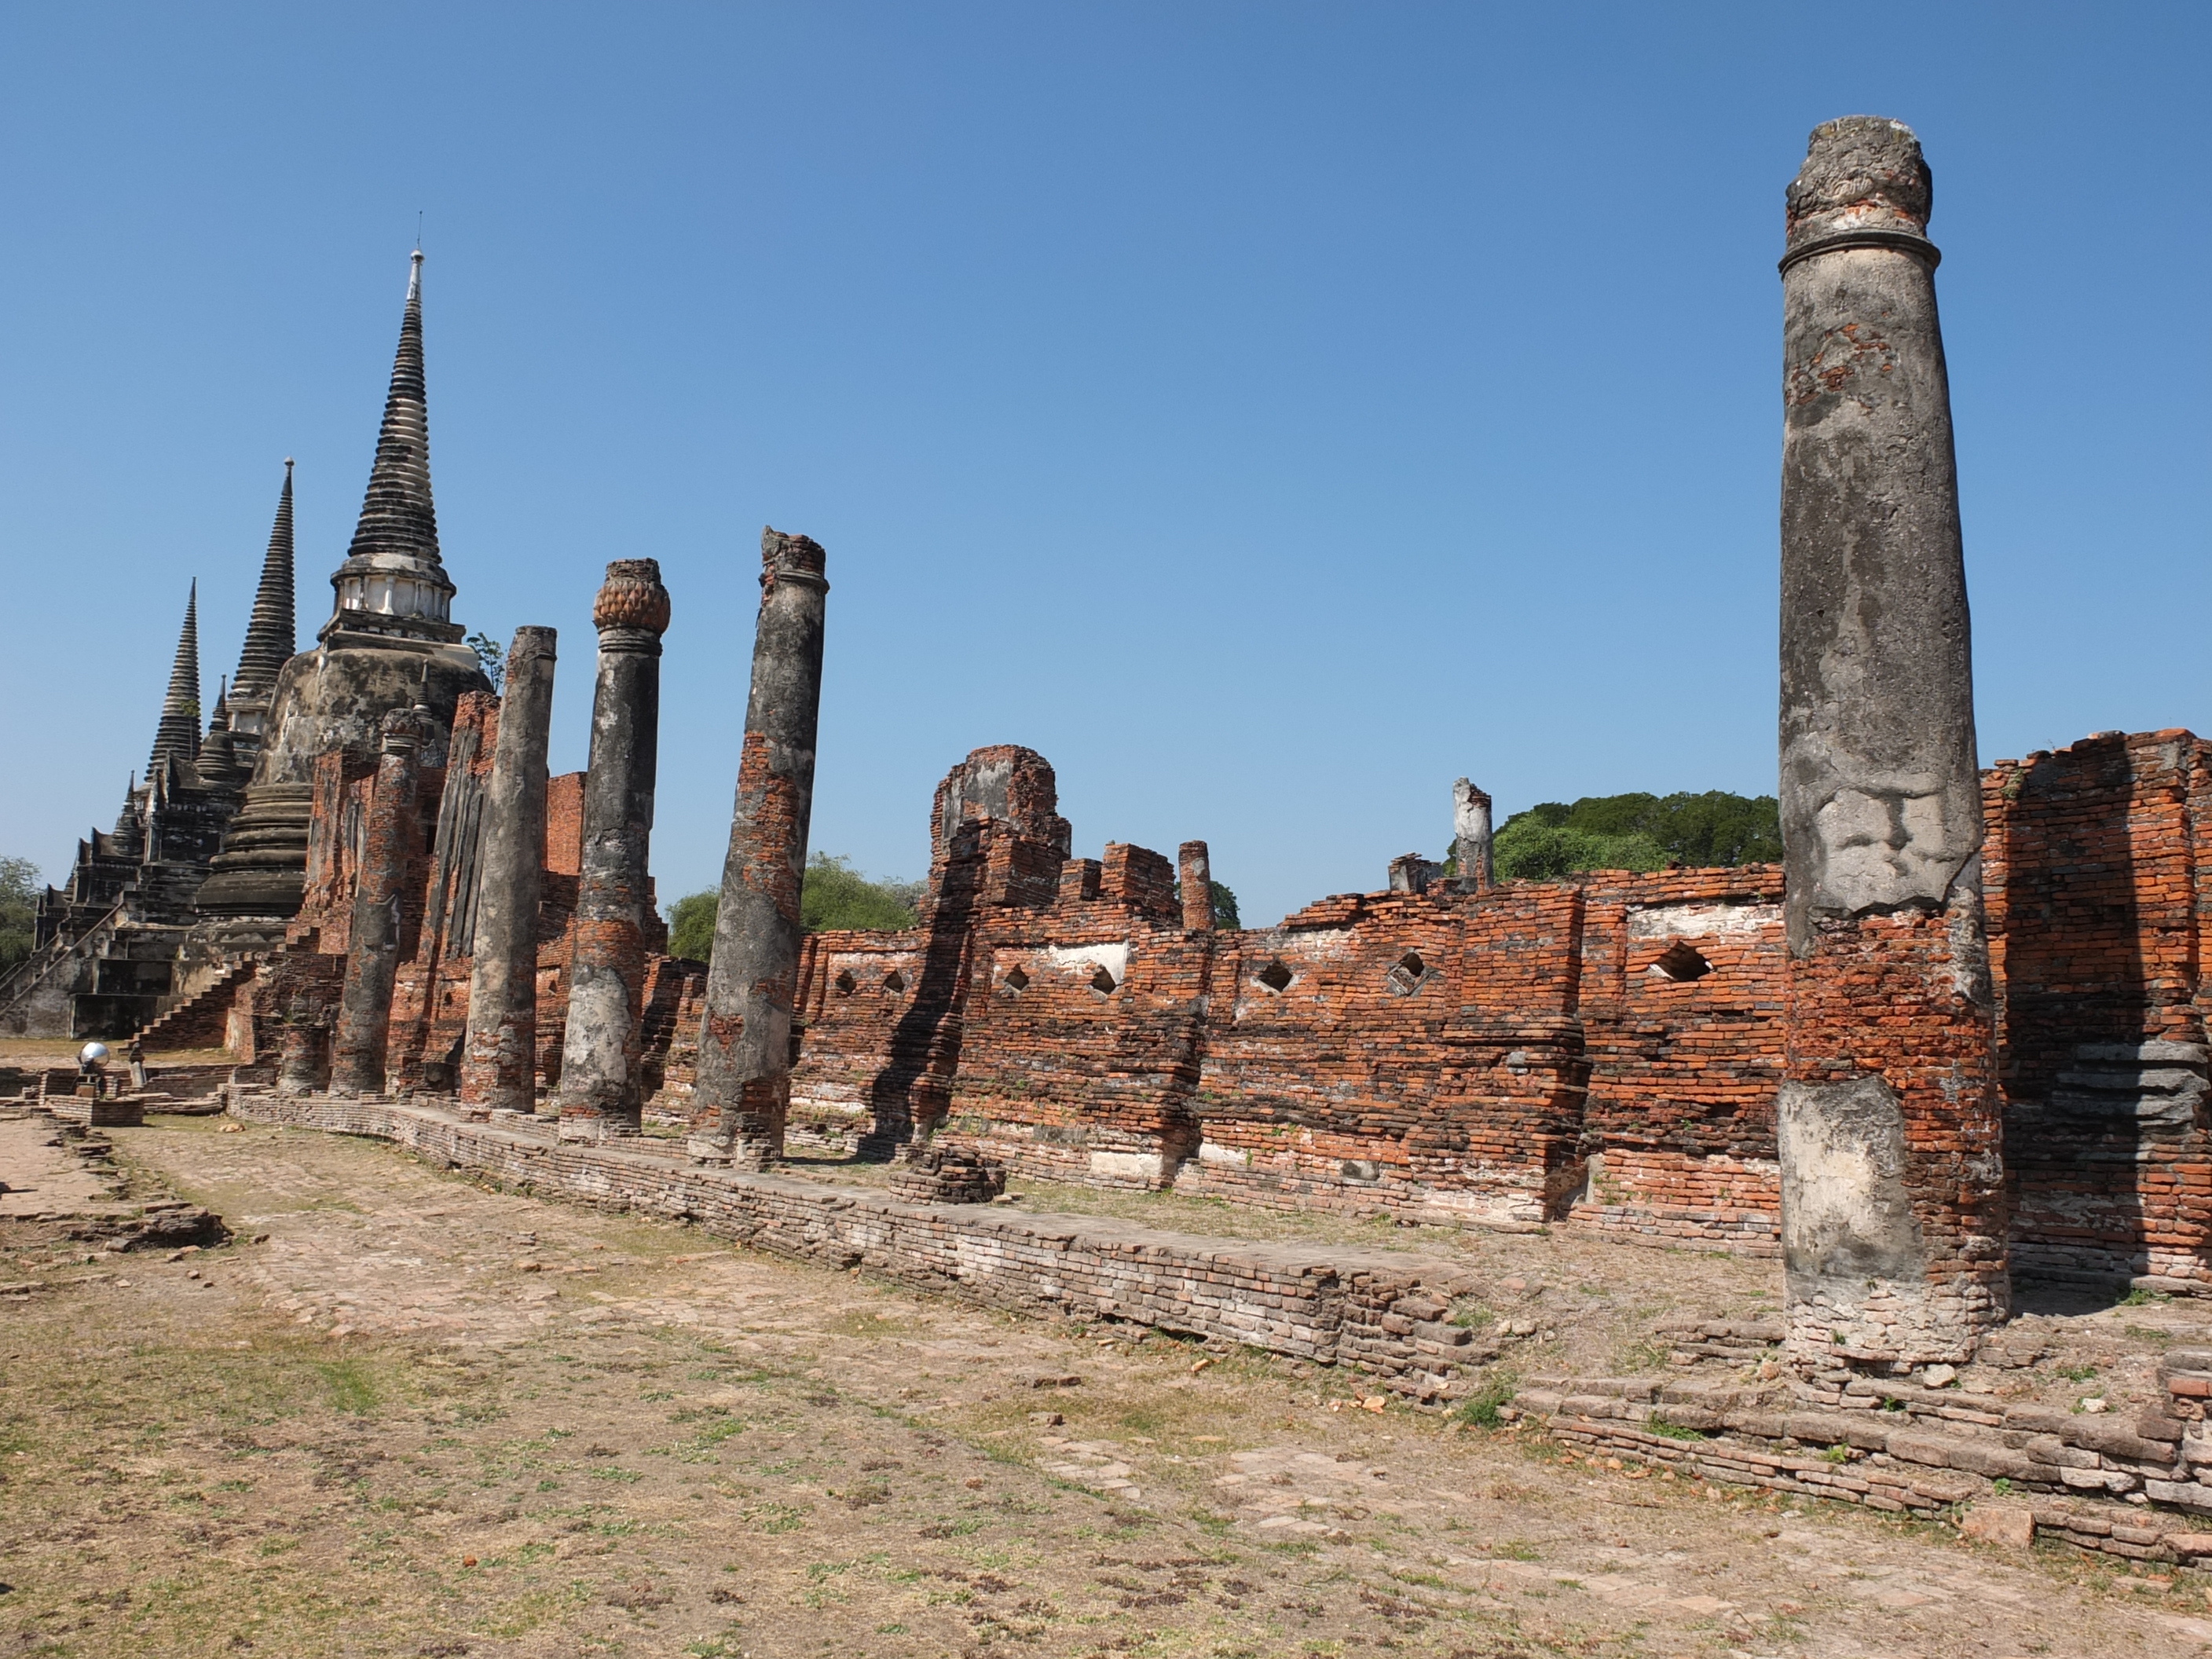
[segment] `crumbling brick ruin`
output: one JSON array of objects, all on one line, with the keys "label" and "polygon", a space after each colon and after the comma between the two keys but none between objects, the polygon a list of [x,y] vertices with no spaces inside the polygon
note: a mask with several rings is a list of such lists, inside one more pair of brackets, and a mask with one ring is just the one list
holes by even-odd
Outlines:
[{"label": "crumbling brick ruin", "polygon": [[[264,1090],[471,1104],[562,1121],[563,1154],[658,1135],[698,1164],[766,1169],[791,1149],[900,1163],[902,1194],[972,1200],[1015,1174],[1060,1182],[1770,1253],[1790,1267],[1793,1353],[1807,1386],[1844,1399],[1856,1375],[1962,1357],[2002,1315],[2014,1275],[2212,1295],[2212,1178],[2203,950],[2212,878],[2197,860],[2212,794],[2208,744],[2185,731],[2103,734],[1976,773],[1966,611],[1923,163],[1909,131],[1860,118],[1820,128],[1792,198],[1784,276],[1787,322],[1783,805],[1788,864],[1497,882],[1488,796],[1463,778],[1452,789],[1458,871],[1402,856],[1377,891],[1325,896],[1269,927],[1216,927],[1206,843],[1078,856],[1049,763],[1021,746],[980,748],[949,771],[930,805],[931,866],[917,926],[902,932],[799,933],[828,581],[819,544],[770,530],[715,966],[670,958],[647,874],[660,646],[672,603],[651,561],[616,561],[599,598],[592,774],[543,779],[550,632],[526,629],[504,700],[460,644],[430,503],[416,266],[368,499],[316,650],[285,657],[262,610],[220,735],[197,737],[197,656],[180,651],[136,840],[94,837],[9,1007],[93,996],[69,961],[155,947],[119,942],[116,895],[162,892],[170,865],[197,871],[196,921],[164,910],[170,988],[137,1009],[149,1049],[222,1042]],[[159,811],[213,779],[230,792],[215,824]],[[470,1079],[471,1003],[495,980],[501,1000]],[[280,526],[264,587],[290,592],[289,483]],[[1836,679],[1844,659],[1886,665],[1880,685]],[[517,788],[495,787],[503,716],[516,767]],[[1842,639],[1843,616],[1889,619]],[[568,1019],[574,974],[594,988]]]}]

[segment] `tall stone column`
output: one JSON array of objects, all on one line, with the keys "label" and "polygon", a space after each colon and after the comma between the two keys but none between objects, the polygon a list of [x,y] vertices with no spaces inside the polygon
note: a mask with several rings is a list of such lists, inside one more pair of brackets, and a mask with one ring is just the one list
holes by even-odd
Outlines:
[{"label": "tall stone column", "polygon": [[1940,255],[1925,236],[1931,178],[1913,132],[1888,119],[1852,116],[1817,128],[1787,202],[1779,793],[1787,881],[1786,1060],[1777,1113],[1791,1354],[1816,1385],[1838,1389],[1851,1373],[1963,1360],[2008,1304],[2002,1130],[1979,864],[1983,826],[1973,714],[1969,627],[1947,374],[1932,277]]},{"label": "tall stone column", "polygon": [[535,1109],[537,934],[546,832],[547,757],[556,642],[555,629],[527,626],[518,629],[507,654],[492,769],[488,780],[466,1032],[459,1080],[459,1097],[476,1116],[498,1109],[528,1114]]},{"label": "tall stone column", "polygon": [[809,538],[770,530],[763,531],[762,587],[750,690],[729,847],[723,876],[697,1059],[689,1153],[695,1161],[760,1168],[781,1155],[792,1063],[792,1014],[802,933],[799,905],[808,842],[828,586],[823,549]]},{"label": "tall stone column", "polygon": [[641,1120],[640,1021],[646,960],[645,926],[650,915],[649,848],[654,807],[661,637],[671,618],[671,600],[653,559],[612,561],[594,606],[599,651],[588,772],[585,787],[581,872],[573,933],[569,997],[558,1097],[561,1139],[585,1141],[638,1132]]},{"label": "tall stone column", "polygon": [[1186,931],[1212,931],[1214,926],[1209,848],[1203,840],[1182,842],[1178,850],[1178,860],[1182,925]]},{"label": "tall stone column", "polygon": [[1455,851],[1461,890],[1475,893],[1493,887],[1492,798],[1464,777],[1455,780],[1453,787]]},{"label": "tall stone column", "polygon": [[420,750],[435,734],[435,721],[426,708],[390,710],[380,720],[380,757],[370,798],[356,881],[347,959],[333,1042],[330,1093],[353,1097],[380,1093],[385,1089],[391,1007],[399,952],[404,884],[416,840],[416,798]]}]

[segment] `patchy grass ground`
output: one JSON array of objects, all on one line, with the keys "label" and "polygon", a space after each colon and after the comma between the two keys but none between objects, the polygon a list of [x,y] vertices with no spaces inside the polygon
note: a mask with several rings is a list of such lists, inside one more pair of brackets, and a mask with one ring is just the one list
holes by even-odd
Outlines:
[{"label": "patchy grass ground", "polygon": [[[179,1255],[104,1257],[89,1279],[81,1250],[0,1224],[9,1280],[51,1284],[0,1309],[0,1654],[112,1655],[1268,1656],[1393,1652],[1475,1659],[1538,1655],[2195,1655],[2212,1642],[2203,1590],[2058,1553],[2008,1560],[1960,1543],[1948,1529],[1842,1510],[1725,1498],[1633,1468],[1572,1462],[1528,1436],[1455,1427],[1431,1415],[1344,1407],[1352,1379],[1273,1360],[1228,1356],[1104,1329],[1014,1321],[848,1275],[734,1253],[698,1233],[484,1190],[374,1144],[198,1119],[112,1133],[122,1159],[265,1242]],[[1558,1355],[1620,1346],[1656,1306],[1726,1313],[1771,1291],[1771,1267],[1550,1240],[1463,1236],[1458,1244],[1498,1273],[1500,1314],[1534,1310]]]}]

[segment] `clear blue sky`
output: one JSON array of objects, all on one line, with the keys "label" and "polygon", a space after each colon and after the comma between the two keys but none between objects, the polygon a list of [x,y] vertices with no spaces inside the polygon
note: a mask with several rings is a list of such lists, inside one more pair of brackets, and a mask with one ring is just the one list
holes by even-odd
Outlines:
[{"label": "clear blue sky", "polygon": [[833,585],[813,843],[887,876],[921,872],[933,781],[973,745],[1016,741],[1054,761],[1079,851],[1206,837],[1251,921],[1382,880],[1392,854],[1443,847],[1451,779],[1470,774],[1508,811],[1592,792],[1773,788],[1781,200],[1814,123],[1851,112],[1907,120],[1929,149],[1958,428],[1985,761],[2114,728],[2212,727],[2207,684],[2207,9],[2201,6],[1705,6],[834,4],[761,6],[12,6],[0,22],[7,349],[0,356],[0,566],[6,573],[0,847],[59,876],[86,825],[108,823],[150,739],[187,581],[199,578],[207,696],[234,659],[286,454],[297,456],[301,639],[322,622],[365,481],[420,210],[434,469],[456,619],[503,636],[525,622],[561,630],[555,769],[585,763],[595,589],[608,558],[655,556],[673,592],[654,865],[665,898],[718,875],[744,702],[761,525],[821,539]]}]

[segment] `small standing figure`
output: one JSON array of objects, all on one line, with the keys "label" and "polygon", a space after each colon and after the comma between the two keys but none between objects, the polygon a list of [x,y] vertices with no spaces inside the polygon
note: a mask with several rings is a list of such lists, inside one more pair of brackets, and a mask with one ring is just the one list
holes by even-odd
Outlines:
[{"label": "small standing figure", "polygon": [[125,1052],[133,1093],[143,1093],[148,1086],[148,1075],[143,1048],[138,1039],[134,1036]]}]

